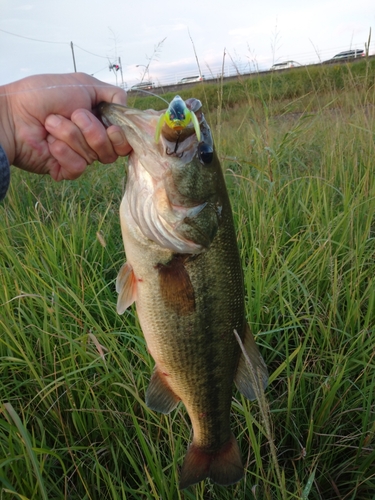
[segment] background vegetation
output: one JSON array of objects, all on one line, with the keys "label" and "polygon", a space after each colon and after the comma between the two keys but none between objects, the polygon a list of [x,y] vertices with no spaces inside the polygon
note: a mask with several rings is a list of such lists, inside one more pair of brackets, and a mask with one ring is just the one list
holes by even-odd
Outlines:
[{"label": "background vegetation", "polygon": [[[50,180],[13,170],[11,190],[0,209],[0,499],[164,499],[373,499],[375,488],[375,369],[374,354],[375,300],[375,150],[374,68],[366,61],[354,64],[297,70],[228,84],[204,85],[180,93],[185,98],[193,94],[203,100],[230,191],[246,283],[248,320],[270,370],[270,385],[262,402],[248,402],[234,391],[232,427],[242,449],[247,475],[239,484],[225,488],[205,482],[180,493],[177,488],[179,470],[190,436],[190,426],[183,406],[167,417],[151,412],[145,406],[144,395],[153,366],[133,309],[120,318],[115,312],[114,280],[124,258],[117,213],[124,188],[125,158],[110,166],[96,165],[75,183],[57,184]],[[136,107],[160,107],[159,101],[137,98]]]}]

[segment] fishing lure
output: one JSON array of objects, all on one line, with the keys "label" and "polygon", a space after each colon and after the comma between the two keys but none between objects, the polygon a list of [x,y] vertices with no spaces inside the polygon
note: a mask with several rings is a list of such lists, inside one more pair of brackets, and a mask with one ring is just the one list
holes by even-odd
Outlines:
[{"label": "fishing lure", "polygon": [[201,134],[199,122],[194,112],[188,108],[185,102],[181,97],[176,95],[170,103],[165,113],[160,116],[155,133],[155,141],[158,143],[163,125],[165,124],[171,129],[176,131],[178,136],[191,122],[193,125],[199,143],[201,139]]}]

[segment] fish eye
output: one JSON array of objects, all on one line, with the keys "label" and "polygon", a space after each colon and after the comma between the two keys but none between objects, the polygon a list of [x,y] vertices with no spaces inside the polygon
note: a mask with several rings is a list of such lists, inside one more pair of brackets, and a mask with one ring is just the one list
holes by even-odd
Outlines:
[{"label": "fish eye", "polygon": [[211,163],[213,159],[213,147],[210,145],[206,143],[203,142],[198,145],[198,155],[201,162],[205,165],[207,165]]}]

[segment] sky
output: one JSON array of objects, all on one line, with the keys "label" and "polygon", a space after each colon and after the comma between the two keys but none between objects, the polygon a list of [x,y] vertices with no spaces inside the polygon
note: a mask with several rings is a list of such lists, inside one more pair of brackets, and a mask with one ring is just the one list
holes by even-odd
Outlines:
[{"label": "sky", "polygon": [[[224,71],[224,75],[269,69],[274,63],[293,60],[301,64],[309,64],[329,59],[339,52],[353,48],[365,48],[372,27],[374,40],[370,42],[370,54],[375,54],[375,0],[282,0],[253,1],[249,0],[233,0],[222,2],[215,0],[48,0],[0,0],[0,85],[34,74],[51,73],[65,73],[74,71],[73,53],[77,70],[90,74],[105,82],[122,85],[127,88],[143,79],[153,81],[157,84],[172,84],[187,76],[202,74],[208,77],[215,77]],[[122,72],[108,69],[115,64],[121,64]]]}]

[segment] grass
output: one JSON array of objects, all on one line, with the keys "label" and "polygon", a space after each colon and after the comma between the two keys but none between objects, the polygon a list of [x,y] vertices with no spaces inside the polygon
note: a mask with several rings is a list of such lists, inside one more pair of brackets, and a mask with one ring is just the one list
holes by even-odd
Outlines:
[{"label": "grass", "polygon": [[[276,93],[282,74],[252,88],[245,82],[233,83],[232,93],[242,92],[242,103],[229,100],[230,88],[214,90],[221,97],[219,114],[213,105],[206,112],[213,129],[232,202],[247,291],[247,317],[270,371],[270,385],[260,402],[249,402],[234,391],[232,426],[246,462],[246,479],[228,489],[206,482],[179,493],[177,489],[179,470],[190,436],[190,426],[183,407],[166,416],[153,413],[146,408],[143,398],[153,366],[133,309],[120,318],[115,311],[114,280],[124,258],[117,212],[124,187],[124,159],[111,166],[94,166],[75,183],[54,184],[52,180],[13,171],[11,191],[0,207],[0,499],[164,499],[260,499],[371,499],[375,490],[375,363],[374,359],[375,295],[375,188],[374,143],[375,115],[373,82],[346,67],[339,87],[323,67],[323,76],[308,76],[314,87],[297,95]],[[213,90],[208,90],[200,98],[208,104]]]}]

